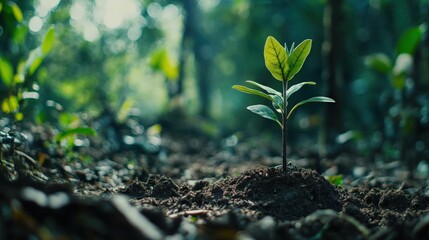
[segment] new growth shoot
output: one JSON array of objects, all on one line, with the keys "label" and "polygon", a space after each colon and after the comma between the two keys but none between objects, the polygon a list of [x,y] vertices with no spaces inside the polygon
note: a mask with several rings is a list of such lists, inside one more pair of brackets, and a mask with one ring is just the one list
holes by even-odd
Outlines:
[{"label": "new growth shoot", "polygon": [[288,111],[288,100],[290,96],[299,90],[305,85],[315,85],[315,82],[304,82],[298,83],[289,87],[288,83],[301,69],[306,59],[310,52],[312,43],[312,39],[306,39],[295,47],[293,43],[290,48],[282,46],[274,37],[269,36],[266,41],[264,48],[264,53],[265,65],[275,79],[282,82],[282,93],[272,88],[249,80],[245,82],[257,88],[252,88],[240,85],[234,85],[232,88],[245,93],[262,97],[270,100],[275,111],[270,107],[261,104],[248,106],[247,109],[256,114],[264,118],[270,119],[278,124],[282,131],[282,159],[283,171],[287,172],[287,156],[286,152],[287,148],[287,121],[298,107],[307,103],[314,102],[320,102],[335,103],[333,99],[322,96],[313,97],[299,102]]}]

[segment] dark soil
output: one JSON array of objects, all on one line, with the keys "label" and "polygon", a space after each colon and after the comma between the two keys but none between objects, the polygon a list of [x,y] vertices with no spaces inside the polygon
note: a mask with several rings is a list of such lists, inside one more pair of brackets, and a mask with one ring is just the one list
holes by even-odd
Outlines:
[{"label": "dark soil", "polygon": [[[173,183],[169,179],[161,178],[156,181],[149,179],[145,182],[135,181],[121,192],[137,200],[133,201],[139,206],[143,206],[156,200],[156,204],[164,206],[168,215],[186,214],[189,209],[203,210],[207,213],[214,209],[225,210],[230,210],[234,209],[254,220],[260,219],[266,216],[271,216],[279,220],[295,220],[308,215],[319,209],[331,209],[341,211],[340,195],[331,184],[315,171],[298,168],[290,168],[286,174],[279,168],[269,168],[263,167],[246,171],[238,177],[221,180],[210,185],[207,181],[197,181],[193,187],[185,186],[180,188]],[[146,196],[136,197],[136,193],[146,192]],[[150,192],[146,190],[150,188],[154,190]]]},{"label": "dark soil", "polygon": [[[287,172],[283,172],[281,167],[275,165],[279,158],[273,158],[262,152],[252,152],[255,161],[246,161],[252,144],[248,142],[231,147],[225,147],[196,139],[180,143],[167,138],[157,153],[137,153],[133,150],[109,155],[101,160],[90,163],[79,161],[66,162],[60,158],[48,157],[43,165],[23,154],[4,150],[1,161],[0,188],[0,239],[265,239],[429,239],[429,194],[425,178],[408,181],[394,174],[388,174],[389,169],[385,167],[362,177],[345,176],[347,180],[340,187],[332,184],[316,171],[290,164]],[[340,165],[343,157],[339,157],[324,168]],[[139,165],[131,164],[129,159],[137,159]]]}]

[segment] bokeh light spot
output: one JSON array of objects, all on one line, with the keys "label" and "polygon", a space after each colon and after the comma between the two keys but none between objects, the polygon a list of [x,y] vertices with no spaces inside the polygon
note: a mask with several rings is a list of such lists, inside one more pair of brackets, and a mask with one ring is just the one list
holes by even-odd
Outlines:
[{"label": "bokeh light spot", "polygon": [[31,18],[29,22],[29,29],[33,32],[39,32],[41,29],[43,25],[43,22],[41,18],[37,16],[35,16]]}]

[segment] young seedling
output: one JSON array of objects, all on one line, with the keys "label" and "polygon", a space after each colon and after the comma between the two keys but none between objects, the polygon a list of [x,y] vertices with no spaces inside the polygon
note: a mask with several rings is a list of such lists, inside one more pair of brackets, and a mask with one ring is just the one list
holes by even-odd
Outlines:
[{"label": "young seedling", "polygon": [[[288,100],[291,95],[299,90],[305,85],[315,85],[315,82],[303,82],[293,85],[288,88],[288,83],[301,69],[311,49],[312,40],[306,39],[295,48],[293,43],[290,48],[282,46],[274,37],[269,36],[266,41],[264,48],[264,53],[265,65],[275,79],[282,82],[282,93],[270,87],[248,80],[247,83],[256,87],[256,89],[240,85],[234,85],[233,89],[249,94],[256,95],[267,99],[271,101],[275,112],[269,107],[261,104],[248,106],[247,109],[260,116],[274,121],[279,125],[282,131],[282,160],[283,171],[287,172],[287,156],[286,152],[287,148],[287,121],[296,108],[304,104],[312,102],[320,102],[335,103],[333,99],[321,96],[313,97],[302,101],[294,105],[288,112]],[[280,115],[280,121],[277,115]]]}]

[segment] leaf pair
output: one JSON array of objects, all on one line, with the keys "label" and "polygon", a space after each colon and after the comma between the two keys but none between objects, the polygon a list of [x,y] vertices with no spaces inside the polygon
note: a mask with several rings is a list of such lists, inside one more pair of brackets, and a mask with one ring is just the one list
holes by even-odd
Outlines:
[{"label": "leaf pair", "polygon": [[268,70],[270,71],[274,78],[280,81],[289,81],[299,72],[311,50],[312,40],[306,39],[295,48],[294,48],[292,43],[290,51],[285,48],[273,37],[269,36],[266,41],[264,48],[264,54],[265,64]]},{"label": "leaf pair", "polygon": [[[240,85],[234,85],[232,88],[245,93],[254,95],[262,97],[267,99],[271,101],[276,111],[282,115],[285,113],[283,108],[284,104],[284,100],[281,93],[267,86],[258,83],[253,81],[245,81],[250,84],[259,87],[266,92]],[[272,120],[276,122],[283,128],[282,124],[273,110],[267,106],[260,104],[247,107],[247,109],[265,118]],[[312,102],[336,102],[331,99],[326,97],[318,96],[300,102],[295,105],[289,112],[286,117],[288,120],[292,113],[295,109],[304,104]],[[299,90],[305,85],[315,85],[315,82],[302,82],[291,86],[286,92],[286,101],[288,101],[289,97],[293,94]]]}]

